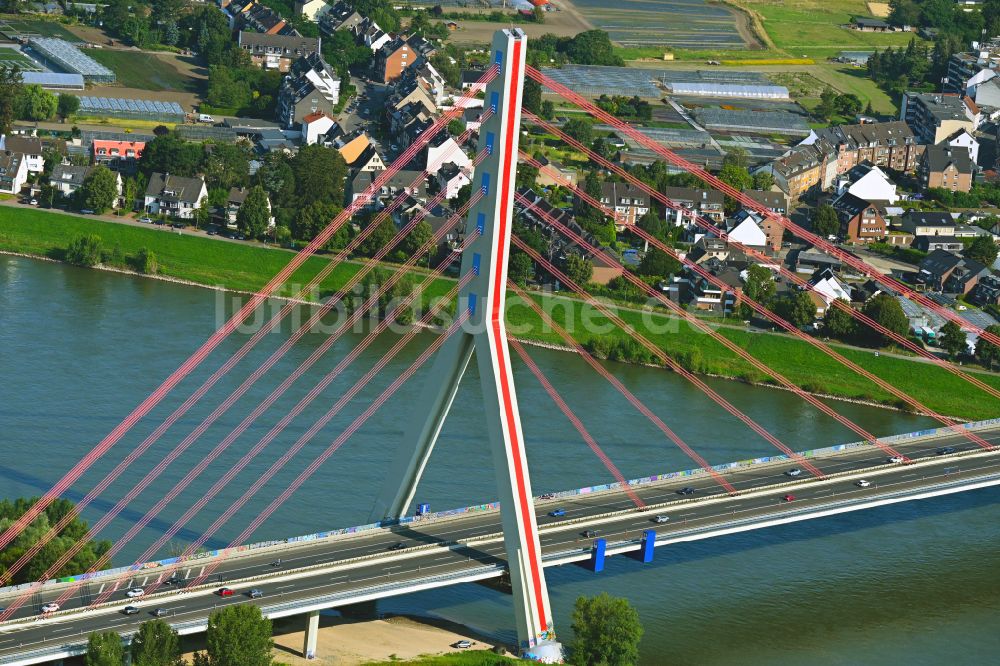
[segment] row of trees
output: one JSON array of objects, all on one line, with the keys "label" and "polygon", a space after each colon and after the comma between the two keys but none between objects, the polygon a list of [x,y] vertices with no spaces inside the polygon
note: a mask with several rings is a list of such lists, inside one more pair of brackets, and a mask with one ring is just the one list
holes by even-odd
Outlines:
[{"label": "row of trees", "polygon": [[25,85],[22,80],[22,72],[17,65],[0,65],[0,134],[8,133],[14,120],[45,121],[58,117],[65,119],[77,112],[80,105],[79,98],[74,95],[63,93],[56,95],[35,84]]},{"label": "row of trees", "polygon": [[546,34],[537,39],[529,41],[527,59],[530,64],[536,67],[553,63],[561,64],[570,63],[592,65],[622,66],[624,63],[621,57],[617,55],[607,33],[601,30],[588,30],[571,37],[558,37],[552,34]]},{"label": "row of trees", "polygon": [[96,234],[89,234],[79,236],[73,239],[65,250],[64,257],[67,262],[82,267],[92,267],[101,264],[114,267],[133,270],[145,274],[156,274],[159,270],[159,265],[154,252],[144,247],[140,248],[132,255],[127,255],[117,246],[110,248],[105,247],[102,238]]},{"label": "row of trees", "polygon": [[[275,663],[271,653],[273,646],[271,621],[263,616],[258,607],[245,603],[227,607],[210,615],[206,635],[206,650],[194,654],[193,666],[270,666]],[[181,654],[180,637],[166,621],[155,619],[142,623],[127,649],[123,644],[121,636],[114,631],[93,633],[89,636],[85,662],[86,666],[123,666],[127,657],[133,666],[185,666]]]}]

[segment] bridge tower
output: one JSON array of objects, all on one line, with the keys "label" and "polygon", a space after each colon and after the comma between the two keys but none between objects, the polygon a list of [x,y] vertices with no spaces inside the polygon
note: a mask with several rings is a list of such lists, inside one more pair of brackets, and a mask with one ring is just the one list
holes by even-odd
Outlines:
[{"label": "bridge tower", "polygon": [[462,330],[455,333],[438,352],[425,390],[417,401],[414,421],[397,450],[375,504],[374,517],[396,519],[408,514],[417,486],[451,406],[461,380],[475,351],[484,397],[484,419],[492,451],[501,506],[501,517],[517,620],[517,628],[522,654],[561,661],[561,646],[555,640],[543,567],[524,443],[504,324],[505,287],[507,275],[526,50],[526,36],[516,28],[496,32],[492,44],[492,62],[499,67],[499,75],[486,87],[484,104],[493,112],[480,127],[477,150],[488,154],[476,168],[473,182],[485,195],[469,210],[466,238],[476,237],[463,252],[461,276],[471,275],[459,295],[459,306],[470,314]]}]

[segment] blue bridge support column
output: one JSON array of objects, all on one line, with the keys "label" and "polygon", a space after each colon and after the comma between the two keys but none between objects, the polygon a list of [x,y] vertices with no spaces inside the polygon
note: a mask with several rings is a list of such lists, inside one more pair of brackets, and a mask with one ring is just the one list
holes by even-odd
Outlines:
[{"label": "blue bridge support column", "polygon": [[591,559],[584,565],[590,570],[594,572],[602,572],[605,567],[606,548],[607,544],[604,538],[594,539],[591,551]]},{"label": "blue bridge support column", "polygon": [[643,563],[649,563],[653,561],[656,535],[656,531],[652,529],[643,530],[643,535],[640,544],[640,549],[632,553],[633,557]]}]

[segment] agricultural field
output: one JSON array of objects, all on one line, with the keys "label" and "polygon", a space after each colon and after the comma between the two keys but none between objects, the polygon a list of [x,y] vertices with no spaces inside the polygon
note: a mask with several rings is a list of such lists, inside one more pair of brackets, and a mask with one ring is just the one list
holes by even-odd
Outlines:
[{"label": "agricultural field", "polygon": [[22,53],[15,47],[7,48],[0,45],[0,66],[17,66],[23,71],[44,71],[43,68]]},{"label": "agricultural field", "polygon": [[915,33],[906,32],[894,33],[866,33],[840,27],[850,22],[852,16],[871,17],[868,8],[863,0],[739,0],[734,3],[758,14],[765,30],[777,49],[794,56],[825,58],[837,55],[841,51],[864,50],[904,45],[912,38],[920,40]]},{"label": "agricultural field", "polygon": [[752,39],[742,27],[746,22],[744,15],[720,3],[710,3],[705,0],[625,0],[610,4],[601,0],[573,0],[573,8],[595,27],[607,31],[612,41],[625,48],[652,47],[658,49],[661,56],[666,47],[703,50],[744,49]]},{"label": "agricultural field", "polygon": [[154,91],[168,90],[173,91],[198,93],[201,88],[201,81],[180,67],[173,54],[156,54],[122,50],[96,49],[87,49],[86,53],[94,59],[114,71],[117,78],[117,83],[123,87]]},{"label": "agricultural field", "polygon": [[0,17],[0,34],[10,37],[14,35],[53,37],[60,38],[73,43],[79,43],[80,39],[72,33],[64,26],[58,22],[53,20]]}]

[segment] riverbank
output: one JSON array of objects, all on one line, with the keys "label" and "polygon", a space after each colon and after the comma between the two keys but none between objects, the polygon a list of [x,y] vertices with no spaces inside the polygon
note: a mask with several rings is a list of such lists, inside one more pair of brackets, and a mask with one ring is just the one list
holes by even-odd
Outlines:
[{"label": "riverbank", "polygon": [[[289,261],[289,253],[250,244],[226,243],[191,235],[175,235],[158,229],[125,225],[34,210],[0,207],[0,251],[59,260],[72,239],[91,232],[102,237],[104,245],[130,255],[144,247],[155,252],[160,268],[155,278],[247,293],[258,290]],[[805,390],[820,396],[909,409],[894,397],[802,341],[786,336],[719,326],[718,333],[731,340]],[[1000,402],[937,366],[859,349],[839,348],[839,352],[939,413],[971,420],[990,418],[1000,413]],[[616,313],[690,371],[757,384],[775,384],[772,378],[765,376],[717,342],[679,320],[659,313],[619,307]],[[599,313],[574,298],[535,294],[534,298],[583,345],[612,360],[647,362],[653,358]],[[510,333],[526,341],[564,348],[565,340],[546,326],[532,310],[511,296],[507,316]],[[331,294],[359,271],[359,264],[343,262],[321,284],[320,295]],[[291,285],[304,285],[324,267],[327,257],[312,257],[292,276]],[[424,301],[446,293],[456,281],[438,277],[424,295]],[[977,373],[977,378],[1000,389],[1000,375]],[[286,286],[279,295],[291,296],[298,288]]]}]

